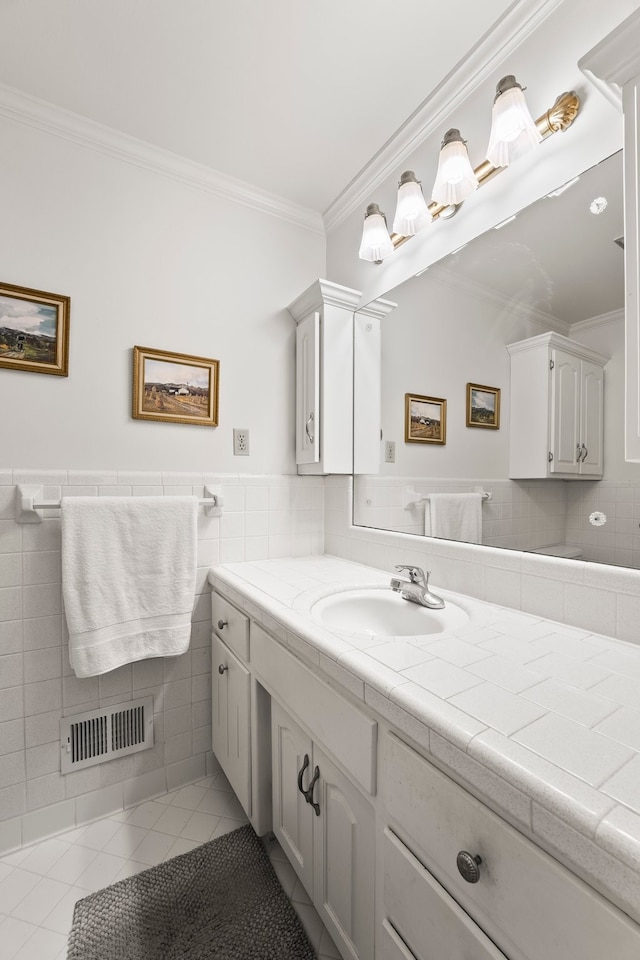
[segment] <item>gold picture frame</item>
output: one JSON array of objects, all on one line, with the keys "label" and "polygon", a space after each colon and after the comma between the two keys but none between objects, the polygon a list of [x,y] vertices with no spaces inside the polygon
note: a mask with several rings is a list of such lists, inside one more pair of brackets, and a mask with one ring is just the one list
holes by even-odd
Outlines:
[{"label": "gold picture frame", "polygon": [[466,427],[478,427],[488,429],[500,429],[500,398],[501,392],[500,388],[472,383],[467,383],[466,404]]},{"label": "gold picture frame", "polygon": [[210,426],[218,426],[219,360],[137,346],[133,347],[133,418],[142,420]]},{"label": "gold picture frame", "polygon": [[429,443],[445,445],[446,441],[446,399],[406,393],[405,398],[405,443]]},{"label": "gold picture frame", "polygon": [[68,371],[70,297],[26,287],[0,283],[0,367],[11,369],[67,377]]}]

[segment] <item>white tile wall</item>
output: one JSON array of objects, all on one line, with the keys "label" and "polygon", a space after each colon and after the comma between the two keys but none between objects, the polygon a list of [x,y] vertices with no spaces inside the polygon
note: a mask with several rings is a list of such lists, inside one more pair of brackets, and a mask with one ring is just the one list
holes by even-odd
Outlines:
[{"label": "white tile wall", "polygon": [[[640,570],[557,558],[436,539],[352,525],[352,478],[331,476],[325,479],[325,552],[330,554],[391,572],[396,564],[414,564],[431,571],[431,582],[437,590],[438,586],[587,630],[639,644],[638,618],[640,614]],[[628,503],[629,490],[640,515],[640,485],[622,484],[621,504]],[[514,660],[514,645],[510,644],[507,651],[497,645],[493,653]],[[588,685],[598,683],[598,677],[592,674],[598,663],[596,657],[588,670]],[[586,497],[592,483],[563,486],[581,488]],[[544,660],[538,657],[535,670],[544,672]],[[630,689],[628,705],[638,707]],[[473,671],[483,676],[481,665],[474,665]],[[513,622],[514,635],[519,636],[518,624]],[[504,674],[505,664],[495,666]],[[608,500],[606,509],[612,509]]]},{"label": "white tile wall", "polygon": [[[523,481],[489,479],[473,480],[443,478],[366,476],[357,478],[354,507],[355,523],[362,526],[420,535],[424,533],[424,503],[403,509],[404,488],[410,487],[421,493],[440,492],[472,492],[481,488],[492,493],[492,499],[482,505],[483,526],[482,541],[484,545],[529,550],[556,543],[567,543],[582,549],[583,559],[640,568],[640,481],[583,481],[567,482],[552,479]],[[589,522],[589,516],[596,510],[605,513],[608,522],[597,528]]]},{"label": "white tile wall", "polygon": [[[210,605],[206,577],[209,567],[220,562],[322,553],[324,549],[324,503],[322,478],[287,476],[239,476],[185,473],[4,470],[0,470],[0,852],[153,797],[204,775],[211,748],[210,657]],[[207,517],[202,510],[198,524],[198,569],[190,650],[184,656],[130,664],[97,678],[76,679],[68,663],[66,626],[62,612],[59,515],[53,511],[39,524],[19,525],[15,520],[15,484],[43,484],[43,499],[54,500],[63,495],[203,495],[204,485],[215,485],[224,495],[225,505],[222,517]],[[62,777],[59,772],[59,721],[61,716],[153,694],[156,716],[154,748]]]}]

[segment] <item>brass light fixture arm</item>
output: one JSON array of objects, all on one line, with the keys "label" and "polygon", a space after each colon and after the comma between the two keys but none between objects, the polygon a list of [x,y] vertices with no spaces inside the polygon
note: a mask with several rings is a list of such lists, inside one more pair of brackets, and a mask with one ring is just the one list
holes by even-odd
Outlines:
[{"label": "brass light fixture arm", "polygon": [[[544,140],[558,132],[563,132],[569,128],[575,119],[580,109],[580,100],[574,90],[562,94],[558,97],[552,107],[535,121],[536,127]],[[504,167],[494,167],[488,160],[484,160],[474,171],[480,185],[500,172]],[[443,210],[449,209],[444,205],[433,202],[427,206],[434,221],[439,218]],[[392,233],[391,240],[395,250],[412,238],[399,234]]]}]

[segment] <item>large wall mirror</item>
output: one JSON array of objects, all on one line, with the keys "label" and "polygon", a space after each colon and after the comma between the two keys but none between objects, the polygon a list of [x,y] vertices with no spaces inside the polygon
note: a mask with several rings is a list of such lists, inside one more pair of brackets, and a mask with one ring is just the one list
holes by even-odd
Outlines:
[{"label": "large wall mirror", "polygon": [[[354,524],[362,526],[428,536],[433,535],[432,494],[483,492],[480,528],[469,535],[464,522],[447,529],[449,538],[640,568],[640,466],[624,461],[624,290],[622,153],[617,153],[527,208],[511,221],[494,229],[387,293],[398,306],[381,323],[382,381],[382,436],[379,473],[354,477]],[[604,463],[602,479],[510,479],[509,432],[512,410],[509,344],[535,337],[553,331],[607,357],[604,375]],[[470,412],[468,383],[490,388],[495,394],[474,389]],[[407,394],[415,398],[412,421],[406,422]],[[533,393],[526,401],[533,413],[543,400]],[[499,421],[492,403],[499,396]]]}]

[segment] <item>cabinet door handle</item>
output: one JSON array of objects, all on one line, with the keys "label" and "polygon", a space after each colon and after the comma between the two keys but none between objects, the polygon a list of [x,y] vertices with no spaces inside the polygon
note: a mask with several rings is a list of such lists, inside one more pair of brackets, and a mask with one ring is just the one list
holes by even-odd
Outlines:
[{"label": "cabinet door handle", "polygon": [[225,671],[229,670],[228,669],[228,666],[221,664],[218,667],[218,671],[220,675],[224,675]]},{"label": "cabinet door handle", "polygon": [[576,461],[578,464],[581,460],[582,452],[582,448],[580,443],[577,443],[577,450]]},{"label": "cabinet door handle", "polygon": [[319,768],[316,764],[313,777],[305,794],[307,803],[310,803],[315,812],[316,816],[320,816],[320,804],[313,801],[313,794],[316,782],[317,782],[320,776]]},{"label": "cabinet door handle", "polygon": [[306,422],[305,426],[305,430],[310,443],[313,444],[314,442],[314,435],[310,431],[310,425],[314,420],[314,412],[312,411],[309,416]]},{"label": "cabinet door handle", "polygon": [[316,783],[320,775],[319,767],[316,765],[313,776],[308,788],[305,790],[303,786],[303,779],[304,773],[310,763],[308,754],[305,754],[302,767],[298,773],[297,779],[299,792],[304,796],[306,802],[311,804],[317,816],[320,816],[320,808],[319,804],[313,801],[313,794]]},{"label": "cabinet door handle", "polygon": [[309,765],[309,758],[308,754],[305,754],[303,764],[298,774],[297,783],[298,781],[298,789],[302,794],[308,802],[306,792],[303,786],[303,776],[305,771]]},{"label": "cabinet door handle", "polygon": [[224,619],[219,619],[217,622],[217,626],[219,630],[221,630],[226,626],[228,625],[228,621],[222,620]]},{"label": "cabinet door handle", "polygon": [[583,463],[588,454],[588,450],[584,444],[582,444],[583,453],[582,457],[582,461]]},{"label": "cabinet door handle", "polygon": [[456,859],[456,863],[459,871],[464,880],[470,883],[477,883],[480,878],[480,865],[482,862],[481,856],[474,856],[465,850],[459,852]]}]

